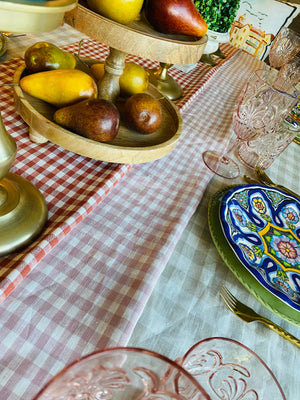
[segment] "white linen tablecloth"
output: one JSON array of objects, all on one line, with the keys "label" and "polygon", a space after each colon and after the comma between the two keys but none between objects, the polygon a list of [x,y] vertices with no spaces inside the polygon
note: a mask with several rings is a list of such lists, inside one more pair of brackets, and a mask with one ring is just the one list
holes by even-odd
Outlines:
[{"label": "white linen tablecloth", "polygon": [[[215,176],[210,182],[198,207],[179,240],[167,265],[160,277],[146,306],[131,336],[128,345],[150,349],[166,355],[173,359],[183,356],[192,345],[208,337],[225,337],[234,339],[256,352],[272,371],[282,387],[287,400],[299,399],[300,371],[298,367],[300,360],[300,349],[285,339],[258,322],[245,323],[227,309],[219,294],[221,284],[225,285],[236,297],[262,315],[276,323],[299,339],[300,335],[300,328],[282,319],[267,309],[248,292],[225,264],[212,242],[208,225],[208,204],[210,197],[219,190],[231,184],[242,184],[246,183],[241,177],[231,181]],[[271,166],[266,172],[275,182],[283,184],[300,194],[300,182],[298,169],[300,146],[293,142]],[[248,170],[242,168],[242,171],[249,174]]]}]

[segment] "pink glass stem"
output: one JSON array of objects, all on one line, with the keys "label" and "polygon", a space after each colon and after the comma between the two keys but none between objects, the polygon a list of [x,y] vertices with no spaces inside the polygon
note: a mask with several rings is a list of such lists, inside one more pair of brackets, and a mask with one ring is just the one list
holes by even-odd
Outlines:
[{"label": "pink glass stem", "polygon": [[222,157],[220,161],[224,164],[228,164],[230,162],[230,158],[236,148],[240,145],[242,141],[238,138],[236,138],[232,144],[226,152]]}]

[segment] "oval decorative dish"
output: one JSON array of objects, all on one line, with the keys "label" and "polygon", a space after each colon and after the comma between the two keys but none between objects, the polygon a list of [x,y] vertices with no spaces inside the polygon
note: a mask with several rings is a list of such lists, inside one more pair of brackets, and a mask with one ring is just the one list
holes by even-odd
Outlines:
[{"label": "oval decorative dish", "polygon": [[[120,127],[117,137],[112,141],[104,143],[91,140],[81,136],[62,127],[53,122],[53,115],[56,108],[45,102],[35,98],[23,92],[19,85],[14,86],[14,98],[17,111],[29,126],[29,133],[33,141],[42,143],[49,141],[75,153],[85,156],[103,161],[128,164],[143,163],[156,160],[166,155],[174,148],[180,137],[182,129],[182,119],[180,114],[176,107],[153,86],[150,84],[147,92],[159,100],[163,114],[163,120],[159,129],[155,132],[149,135],[140,134],[128,129],[122,121]],[[16,71],[13,82],[18,84],[23,74],[25,69],[25,64]]]},{"label": "oval decorative dish", "polygon": [[216,193],[211,200],[209,208],[209,224],[214,242],[226,264],[250,292],[264,305],[273,312],[296,325],[300,325],[300,203],[299,199],[276,188],[272,188],[259,185],[242,185]]}]

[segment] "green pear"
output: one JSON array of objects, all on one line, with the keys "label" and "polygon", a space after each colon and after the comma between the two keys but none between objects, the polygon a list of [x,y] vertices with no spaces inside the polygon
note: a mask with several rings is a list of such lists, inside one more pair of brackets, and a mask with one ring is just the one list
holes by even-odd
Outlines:
[{"label": "green pear", "polygon": [[76,67],[76,59],[74,55],[68,52],[62,50],[54,44],[46,42],[38,42],[28,48],[25,52],[24,58],[26,67],[29,73],[34,73],[44,71],[59,69],[72,69]]}]

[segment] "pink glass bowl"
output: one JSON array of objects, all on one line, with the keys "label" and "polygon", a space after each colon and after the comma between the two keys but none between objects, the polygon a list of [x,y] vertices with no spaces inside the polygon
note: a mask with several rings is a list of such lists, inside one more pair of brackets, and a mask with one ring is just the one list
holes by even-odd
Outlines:
[{"label": "pink glass bowl", "polygon": [[201,341],[191,347],[181,360],[177,360],[189,373],[195,377],[213,400],[221,399],[225,400],[286,400],[284,393],[278,382],[272,372],[260,357],[251,350],[242,344],[229,338],[213,337]]},{"label": "pink glass bowl", "polygon": [[34,400],[130,400],[209,400],[210,398],[195,378],[194,378],[178,364],[159,354],[143,349],[117,347],[95,352],[77,360],[65,368],[48,382],[34,398]]}]

